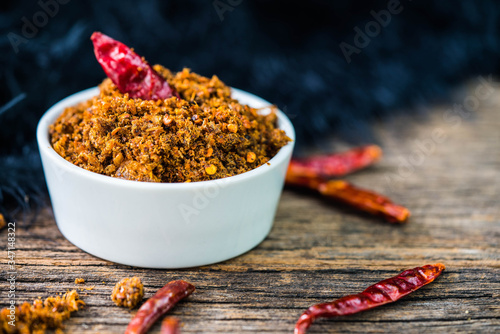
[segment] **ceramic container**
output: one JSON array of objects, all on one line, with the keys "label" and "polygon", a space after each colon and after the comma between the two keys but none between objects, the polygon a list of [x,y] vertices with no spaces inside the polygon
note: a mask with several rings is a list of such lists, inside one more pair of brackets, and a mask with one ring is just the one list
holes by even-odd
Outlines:
[{"label": "ceramic container", "polygon": [[[76,166],[59,156],[50,145],[48,128],[65,109],[98,94],[98,88],[91,88],[67,97],[48,110],[40,120],[37,130],[37,139],[56,222],[61,233],[73,244],[87,252],[103,259],[127,265],[151,268],[179,268],[205,265],[226,260],[246,252],[259,244],[270,232],[284,182],[285,173],[293,150],[293,141],[284,147],[266,164],[246,173],[218,180],[187,183],[152,183],[124,180],[94,173]],[[270,105],[267,101],[237,89],[233,89],[233,97],[245,104],[258,108]],[[291,139],[295,139],[293,126],[283,113],[278,110],[278,125]]]}]

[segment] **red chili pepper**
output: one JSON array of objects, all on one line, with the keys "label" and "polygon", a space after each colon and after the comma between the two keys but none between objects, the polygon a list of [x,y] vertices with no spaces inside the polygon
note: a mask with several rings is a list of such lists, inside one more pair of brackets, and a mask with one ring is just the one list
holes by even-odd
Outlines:
[{"label": "red chili pepper", "polygon": [[285,183],[287,186],[298,187],[304,187],[309,188],[309,189],[318,191],[318,188],[321,183],[327,182],[325,179],[317,177],[309,177],[297,175],[293,174],[294,173],[287,172],[285,179]]},{"label": "red chili pepper", "polygon": [[369,213],[383,217],[389,222],[394,223],[403,223],[409,218],[410,214],[408,209],[392,202],[389,198],[371,191],[358,188],[345,181],[339,180],[335,180],[319,184],[318,189],[321,194],[347,204],[353,207]]},{"label": "red chili pepper", "polygon": [[410,215],[409,210],[403,206],[393,203],[389,198],[371,191],[358,188],[342,180],[335,180],[329,181],[319,178],[315,178],[296,176],[287,173],[286,178],[286,184],[290,186],[299,186],[308,188],[319,192],[324,196],[349,205],[354,208],[385,218],[388,222],[395,223],[401,223],[406,222]]},{"label": "red chili pepper", "polygon": [[288,168],[288,174],[307,177],[318,177],[329,178],[342,176],[368,166],[379,160],[382,154],[382,151],[380,147],[376,145],[369,145],[362,147],[356,148],[343,152],[326,155],[314,156],[302,159],[294,158],[291,161]]},{"label": "red chili pepper", "polygon": [[178,302],[182,299],[190,295],[196,288],[192,285],[182,280],[176,280],[168,283],[142,305],[135,316],[131,321],[126,329],[125,334],[143,334],[164,314],[174,306]]},{"label": "red chili pepper", "polygon": [[409,209],[393,203],[389,198],[370,191],[358,188],[344,181],[337,180],[333,181],[327,181],[327,177],[341,176],[367,166],[377,161],[381,157],[382,153],[381,149],[376,145],[368,145],[368,146],[356,148],[343,152],[322,156],[318,156],[305,159],[292,159],[287,171],[286,178],[286,184],[292,186],[297,186],[306,187],[318,191],[323,195],[334,199],[366,212],[384,217],[387,221],[395,223],[401,223],[406,221],[410,215]]},{"label": "red chili pepper", "polygon": [[294,334],[304,334],[315,319],[323,317],[333,317],[353,314],[396,301],[414,291],[431,282],[440,275],[445,268],[443,264],[439,263],[434,265],[428,265],[407,270],[396,276],[382,281],[369,287],[365,290],[358,294],[346,296],[334,301],[327,303],[318,304],[311,307],[302,314],[296,324]]},{"label": "red chili pepper", "polygon": [[162,322],[161,330],[160,334],[180,334],[179,321],[177,318],[173,317],[166,317]]},{"label": "red chili pepper", "polygon": [[107,75],[123,94],[128,93],[131,98],[139,98],[145,100],[151,100],[166,99],[175,96],[179,97],[177,93],[172,89],[164,78],[159,74],[142,58],[131,49],[122,43],[111,38],[99,32],[94,32],[91,37],[94,47],[95,56]]}]

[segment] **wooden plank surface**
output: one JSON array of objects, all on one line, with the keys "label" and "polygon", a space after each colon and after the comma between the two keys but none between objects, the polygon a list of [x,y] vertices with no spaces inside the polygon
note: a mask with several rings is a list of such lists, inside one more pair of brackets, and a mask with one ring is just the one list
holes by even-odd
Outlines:
[{"label": "wooden plank surface", "polygon": [[[382,161],[374,167],[350,176],[346,179],[359,186],[386,194],[412,211],[412,217],[407,225],[395,226],[324,200],[308,193],[285,190],[281,199],[274,226],[268,238],[255,249],[235,259],[205,267],[180,270],[148,270],[114,264],[89,255],[69,243],[58,231],[49,206],[45,209],[31,229],[16,229],[17,278],[16,301],[29,301],[77,288],[95,287],[91,290],[79,291],[87,306],[66,323],[67,333],[122,333],[135,312],[116,307],[109,298],[114,284],[123,277],[139,276],[145,284],[145,296],[149,297],[169,280],[182,279],[192,282],[198,290],[170,313],[182,319],[184,333],[292,333],[295,322],[304,309],[315,303],[333,300],[344,295],[359,292],[375,282],[396,275],[402,270],[431,263],[443,262],[448,268],[436,281],[396,303],[348,317],[316,321],[308,333],[382,333],[431,331],[435,333],[464,332],[499,333],[500,327],[500,88],[495,93],[479,100],[475,113],[452,119],[447,106],[433,110],[429,119],[394,119],[377,127],[385,155]],[[7,254],[5,250],[7,235],[4,229],[0,234],[2,249],[0,280],[0,304],[7,307]],[[85,277],[86,285],[74,285],[76,277]],[[463,96],[473,96],[475,86]],[[157,324],[151,332],[160,332]]]}]

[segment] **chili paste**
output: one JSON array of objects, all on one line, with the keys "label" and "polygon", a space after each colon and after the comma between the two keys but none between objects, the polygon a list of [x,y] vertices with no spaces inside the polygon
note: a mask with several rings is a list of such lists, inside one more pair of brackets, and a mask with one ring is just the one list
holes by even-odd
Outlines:
[{"label": "chili paste", "polygon": [[150,182],[191,182],[218,179],[244,173],[266,163],[290,140],[282,129],[277,128],[276,108],[271,106],[271,112],[266,115],[260,114],[259,110],[240,103],[231,97],[231,89],[215,76],[208,78],[185,69],[174,74],[160,65],[155,65],[154,70],[158,72],[179,95],[157,100],[144,100],[121,93],[108,77],[99,86],[100,92],[98,96],[66,109],[49,129],[52,145],[56,152],[69,162],[92,172],[123,179]]}]

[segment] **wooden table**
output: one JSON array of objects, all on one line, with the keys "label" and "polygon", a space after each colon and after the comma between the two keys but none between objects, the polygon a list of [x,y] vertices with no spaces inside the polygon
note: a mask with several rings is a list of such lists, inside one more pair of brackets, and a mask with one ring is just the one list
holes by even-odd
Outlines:
[{"label": "wooden table", "polygon": [[[67,321],[67,332],[88,333],[122,333],[135,312],[116,307],[110,299],[110,294],[115,283],[123,277],[138,275],[145,284],[145,296],[149,297],[167,282],[176,279],[186,279],[198,287],[195,293],[171,312],[183,321],[183,333],[291,333],[298,316],[310,305],[361,291],[375,282],[396,275],[404,269],[442,261],[447,267],[445,273],[431,284],[395,303],[359,314],[336,319],[318,320],[308,333],[351,332],[355,333],[434,332],[500,332],[500,199],[500,89],[486,97],[481,95],[475,112],[470,116],[447,113],[449,106],[435,107],[428,118],[394,119],[379,126],[377,131],[386,156],[374,167],[347,177],[356,185],[386,194],[412,211],[412,217],[408,225],[396,226],[329,202],[311,194],[284,190],[272,232],[264,242],[250,252],[229,261],[205,267],[182,270],[148,270],[114,264],[89,255],[69,243],[58,231],[50,207],[46,208],[31,229],[17,229],[17,301],[31,300],[77,288],[87,306]],[[0,259],[2,264],[0,301],[3,307],[7,305],[6,255]],[[474,85],[459,99],[459,103],[472,103],[476,94]],[[88,282],[84,285],[74,285],[74,279],[82,276]],[[0,236],[4,241],[8,237],[4,229]],[[151,332],[160,331],[157,324]]]}]

